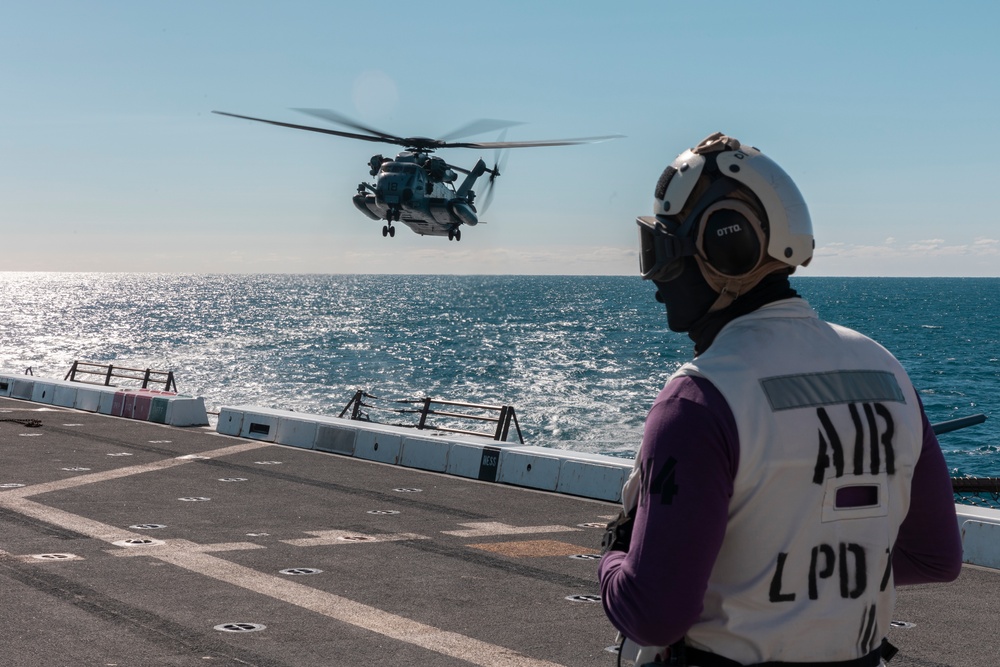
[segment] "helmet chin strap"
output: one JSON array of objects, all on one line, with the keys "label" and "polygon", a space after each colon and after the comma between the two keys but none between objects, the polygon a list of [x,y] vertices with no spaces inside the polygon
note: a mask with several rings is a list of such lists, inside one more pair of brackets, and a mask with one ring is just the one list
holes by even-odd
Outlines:
[{"label": "helmet chin strap", "polygon": [[751,290],[767,275],[788,268],[785,264],[769,257],[748,273],[738,276],[727,276],[716,270],[698,255],[695,258],[703,277],[710,287],[720,295],[706,312],[713,313],[728,307],[743,294]]},{"label": "helmet chin strap", "polygon": [[738,290],[739,285],[732,285],[728,284],[723,288],[715,302],[709,307],[708,313],[716,312],[725,308],[732,304],[739,296],[739,292],[733,290]]}]

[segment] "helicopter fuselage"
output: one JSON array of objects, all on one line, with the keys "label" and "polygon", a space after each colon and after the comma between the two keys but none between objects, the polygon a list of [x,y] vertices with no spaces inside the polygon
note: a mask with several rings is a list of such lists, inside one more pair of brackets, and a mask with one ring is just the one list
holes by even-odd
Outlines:
[{"label": "helicopter fuselage", "polygon": [[487,169],[482,160],[472,169],[457,190],[454,185],[458,174],[442,160],[421,153],[402,152],[393,160],[374,156],[371,163],[375,174],[375,183],[361,183],[353,200],[355,206],[370,219],[387,221],[382,235],[394,235],[392,221],[400,221],[417,234],[431,236],[447,236],[451,239],[460,239],[459,226],[464,225],[474,226],[480,222],[474,203],[475,194],[472,189],[476,180]]}]

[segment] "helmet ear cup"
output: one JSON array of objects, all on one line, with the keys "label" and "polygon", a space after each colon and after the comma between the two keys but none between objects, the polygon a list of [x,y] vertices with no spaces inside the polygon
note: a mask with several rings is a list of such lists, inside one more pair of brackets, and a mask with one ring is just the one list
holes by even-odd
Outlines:
[{"label": "helmet ear cup", "polygon": [[700,253],[712,269],[725,276],[741,276],[750,272],[761,263],[766,242],[759,218],[749,206],[739,200],[727,199],[716,202],[703,213],[698,242]]}]

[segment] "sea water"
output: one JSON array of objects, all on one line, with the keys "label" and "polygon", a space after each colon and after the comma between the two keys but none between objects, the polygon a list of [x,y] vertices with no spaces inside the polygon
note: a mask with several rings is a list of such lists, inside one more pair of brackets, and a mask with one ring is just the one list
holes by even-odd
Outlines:
[{"label": "sea water", "polygon": [[[635,277],[531,276],[239,275],[0,273],[0,370],[61,379],[75,360],[174,371],[179,391],[204,397],[211,411],[226,405],[252,405],[328,415],[340,414],[357,389],[382,397],[429,397],[514,406],[527,444],[631,457],[640,442],[646,413],[666,378],[693,354],[689,338],[667,330],[663,307],[654,301],[652,286]],[[939,437],[954,475],[1000,476],[1000,331],[1000,279],[830,278],[793,277],[793,285],[825,319],[848,326],[878,340],[898,357],[911,376],[933,423],[983,413],[987,422]]]}]

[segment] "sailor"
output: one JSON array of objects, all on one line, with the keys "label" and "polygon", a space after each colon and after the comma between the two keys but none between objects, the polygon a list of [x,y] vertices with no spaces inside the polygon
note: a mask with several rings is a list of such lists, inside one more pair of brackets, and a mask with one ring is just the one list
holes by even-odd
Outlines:
[{"label": "sailor", "polygon": [[650,410],[634,469],[623,489],[623,516],[609,525],[599,572],[602,602],[610,622],[639,649],[636,663],[726,667],[767,664],[855,667],[879,665],[892,648],[885,640],[892,617],[896,586],[955,580],[961,569],[961,545],[948,469],[915,389],[899,362],[879,344],[855,331],[823,321],[790,286],[789,274],[812,259],[814,243],[808,208],[792,179],[762,152],[718,132],[678,156],[656,183],[654,216],[638,218],[641,275],[655,284],[671,330],[689,334],[696,357],[671,376]]}]

